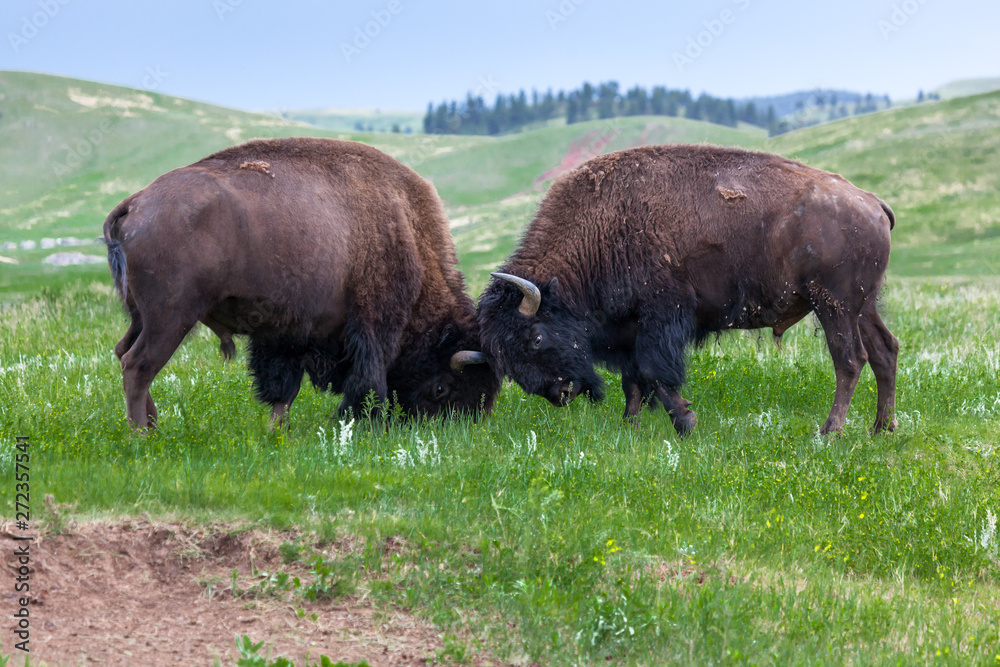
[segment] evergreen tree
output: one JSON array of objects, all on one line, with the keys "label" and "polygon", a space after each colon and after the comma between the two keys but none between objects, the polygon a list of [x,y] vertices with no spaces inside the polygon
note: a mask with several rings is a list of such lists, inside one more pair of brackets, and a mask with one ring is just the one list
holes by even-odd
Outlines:
[{"label": "evergreen tree", "polygon": [[589,82],[585,82],[578,96],[578,109],[581,120],[589,120],[589,110],[592,104],[595,92],[595,90]]},{"label": "evergreen tree", "polygon": [[612,82],[603,83],[599,85],[598,94],[598,118],[603,119],[611,118],[615,116],[615,103],[618,93],[618,82],[610,81]]},{"label": "evergreen tree", "polygon": [[433,104],[429,102],[428,104],[427,111],[423,120],[423,126],[425,134],[430,134],[434,133],[433,118]]},{"label": "evergreen tree", "polygon": [[572,93],[567,97],[566,108],[566,121],[567,125],[573,124],[579,122],[579,105],[578,96],[576,93]]},{"label": "evergreen tree", "polygon": [[538,115],[541,119],[546,120],[553,118],[556,114],[556,101],[550,88],[546,92],[539,106]]},{"label": "evergreen tree", "polygon": [[665,115],[667,108],[667,92],[665,87],[661,86],[656,86],[652,89],[652,93],[650,101],[650,110],[653,115]]}]

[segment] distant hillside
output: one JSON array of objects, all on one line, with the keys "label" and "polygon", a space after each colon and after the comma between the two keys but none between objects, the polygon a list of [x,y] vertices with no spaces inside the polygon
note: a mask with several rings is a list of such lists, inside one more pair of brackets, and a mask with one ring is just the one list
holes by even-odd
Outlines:
[{"label": "distant hillside", "polygon": [[[0,72],[0,223],[0,293],[5,299],[82,276],[105,280],[107,269],[102,263],[58,268],[42,260],[62,250],[51,238],[96,239],[105,216],[117,202],[163,173],[248,138],[301,135],[333,137],[367,142],[410,165],[435,184],[446,203],[462,265],[475,291],[513,246],[552,180],[594,155],[640,144],[699,142],[741,146],[788,155],[841,174],[888,201],[897,215],[891,271],[906,275],[1000,274],[1000,169],[1000,92],[910,106],[831,122],[768,139],[763,129],[744,125],[734,128],[677,117],[635,116],[549,127],[500,137],[336,132],[269,116],[246,113],[139,90],[37,74]],[[73,248],[88,257],[103,254],[99,245]],[[34,249],[20,249],[22,241]]]},{"label": "distant hillside", "polygon": [[1000,90],[1000,77],[992,78],[981,78],[958,80],[945,84],[930,92],[939,94],[941,99],[948,99],[991,92],[996,90]]},{"label": "distant hillside", "polygon": [[[477,142],[479,138],[460,139],[396,134],[339,133],[275,117],[239,111],[137,89],[34,73],[0,71],[0,293],[20,293],[74,275],[104,275],[107,266],[96,265],[58,268],[41,261],[60,250],[45,240],[71,236],[89,242],[99,236],[104,218],[117,202],[171,169],[188,164],[225,147],[256,137],[323,136],[365,141],[412,165],[440,153]],[[104,253],[92,244],[75,248],[87,255]],[[35,247],[25,250],[8,248],[24,242]]]},{"label": "distant hillside", "polygon": [[418,111],[384,111],[376,109],[323,109],[272,110],[261,112],[291,121],[306,123],[321,128],[341,132],[363,131],[370,132],[391,132],[397,130],[403,134],[423,133],[423,114]]},{"label": "distant hillside", "polygon": [[766,139],[766,130],[751,126],[732,128],[702,121],[658,116],[634,116],[566,125],[492,138],[464,149],[444,152],[420,164],[421,173],[432,180],[446,202],[455,205],[471,205],[484,203],[521,193],[541,192],[557,176],[596,155],[637,145],[665,143],[710,143],[726,145],[761,146]]},{"label": "distant hillside", "polygon": [[743,102],[753,102],[758,109],[765,111],[770,107],[774,108],[776,114],[779,118],[793,114],[805,107],[813,106],[817,104],[836,106],[842,104],[855,105],[864,98],[864,94],[852,91],[828,89],[817,89],[806,91],[800,91],[774,96],[757,96],[744,99]]},{"label": "distant hillside", "polygon": [[894,254],[893,269],[921,275],[1000,273],[1000,165],[1000,91],[982,95],[916,105],[815,126],[772,139],[766,145],[767,149],[843,175],[860,187],[875,192],[894,208],[898,222],[893,233]]}]

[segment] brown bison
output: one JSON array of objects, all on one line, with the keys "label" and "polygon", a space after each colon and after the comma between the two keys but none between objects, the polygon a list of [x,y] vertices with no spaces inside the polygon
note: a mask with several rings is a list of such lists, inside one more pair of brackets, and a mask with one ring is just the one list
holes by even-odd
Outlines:
[{"label": "brown bison", "polygon": [[517,249],[483,294],[478,311],[484,351],[493,368],[515,380],[523,389],[563,406],[583,391],[596,401],[602,397],[602,381],[593,368],[595,361],[621,372],[626,402],[625,418],[635,419],[644,403],[661,402],[681,435],[695,426],[696,417],[678,392],[685,380],[685,350],[725,330],[771,327],[776,338],[812,311],[823,327],[836,374],[836,395],[822,433],[841,430],[864,362],[870,362],[879,387],[874,431],[894,428],[895,380],[898,344],[877,313],[876,302],[888,263],[894,214],[876,195],[858,189],[841,177],[774,155],[718,147],[677,145],[634,148],[594,158],[553,184]]},{"label": "brown bison", "polygon": [[344,394],[339,411],[360,415],[370,391],[379,403],[393,395],[407,413],[435,414],[452,410],[471,413],[490,409],[500,385],[493,372],[482,363],[474,304],[466,294],[443,210],[433,187],[404,165],[371,147],[353,142],[300,138],[253,141],[221,151],[164,175],[118,205],[105,220],[104,234],[113,280],[131,317],[131,326],[114,349],[121,362],[128,417],[137,428],[152,425],[158,415],[149,391],[152,380],[199,320],[219,336],[225,356],[233,355],[233,334],[249,335],[249,363],[258,399],[272,406],[272,419],[282,421],[299,390],[304,372],[318,388]]}]

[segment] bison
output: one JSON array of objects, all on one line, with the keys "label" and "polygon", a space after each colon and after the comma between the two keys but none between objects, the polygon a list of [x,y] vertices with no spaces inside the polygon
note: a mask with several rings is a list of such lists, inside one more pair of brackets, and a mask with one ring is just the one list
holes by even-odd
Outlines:
[{"label": "bison", "polygon": [[633,148],[594,158],[552,184],[516,250],[482,295],[478,314],[487,361],[530,393],[541,395],[556,405],[566,405],[582,392],[597,400],[603,397],[601,377],[594,371],[595,361],[621,373],[626,418],[636,420],[643,404],[661,403],[682,436],[698,421],[679,391],[685,380],[685,351],[719,331],[771,327],[777,343],[787,329],[813,311],[823,327],[836,374],[836,395],[823,434],[842,429],[860,372],[867,360],[874,372],[878,393],[874,431],[893,430],[898,343],[879,316],[875,303],[887,269],[894,215],[888,204],[837,176],[776,155],[710,146],[670,145]]},{"label": "bison", "polygon": [[272,423],[283,421],[306,372],[316,387],[343,394],[339,412],[360,415],[371,391],[380,404],[393,394],[406,413],[432,415],[453,410],[474,414],[490,409],[500,384],[493,371],[482,363],[474,304],[467,294],[440,201],[433,187],[410,169],[380,151],[359,143],[321,139],[296,138],[254,141],[232,147],[165,174],[115,207],[104,222],[104,239],[115,286],[131,318],[131,325],[114,350],[121,362],[128,419],[138,428],[156,424],[157,412],[149,391],[151,382],[199,320],[219,336],[225,357],[234,354],[233,334],[249,336],[248,361],[258,399],[272,406]]}]

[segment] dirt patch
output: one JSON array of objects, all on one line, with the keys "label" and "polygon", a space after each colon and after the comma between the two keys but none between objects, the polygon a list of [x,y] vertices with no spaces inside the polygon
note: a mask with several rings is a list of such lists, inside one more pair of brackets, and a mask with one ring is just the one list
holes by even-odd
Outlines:
[{"label": "dirt patch", "polygon": [[[316,604],[290,594],[234,597],[230,590],[234,568],[240,581],[253,581],[253,571],[280,572],[307,577],[308,565],[300,560],[284,564],[278,546],[297,535],[224,527],[193,527],[144,521],[77,525],[68,534],[44,536],[31,544],[31,656],[33,664],[60,665],[100,664],[117,665],[211,665],[216,658],[230,666],[238,655],[234,639],[245,634],[256,642],[263,641],[272,658],[285,655],[300,666],[325,654],[335,661],[367,661],[371,666],[431,664],[444,648],[443,632],[417,617],[390,607],[374,607],[360,584],[353,596]],[[0,544],[5,564],[0,581],[0,609],[5,617],[16,608],[15,580],[17,568],[13,525],[0,526]],[[332,560],[353,546],[349,539],[327,546],[324,558]],[[471,655],[469,665],[502,664],[482,655]],[[9,631],[3,633],[4,652],[12,648]],[[399,547],[392,537],[386,551]],[[295,613],[299,607],[306,613],[302,619]]]},{"label": "dirt patch", "polygon": [[572,141],[560,164],[537,177],[534,182],[535,190],[540,189],[544,183],[571,171],[585,162],[603,153],[605,149],[621,132],[620,128],[615,128],[609,131],[592,130],[581,137]]}]

